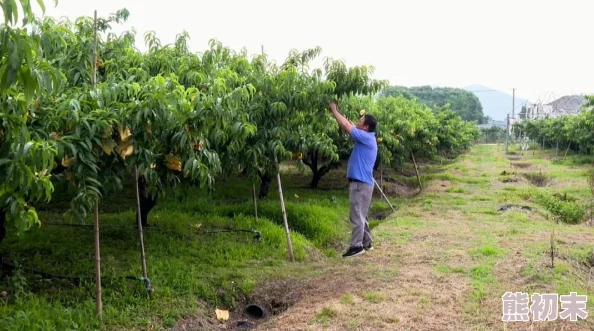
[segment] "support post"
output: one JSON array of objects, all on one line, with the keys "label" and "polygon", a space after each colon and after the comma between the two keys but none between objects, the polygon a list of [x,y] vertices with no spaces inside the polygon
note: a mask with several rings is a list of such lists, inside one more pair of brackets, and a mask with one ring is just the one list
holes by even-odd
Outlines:
[{"label": "support post", "polygon": [[[98,196],[94,208],[94,236],[96,280],[96,312],[101,322],[102,320],[102,296],[101,273],[100,243],[99,226],[99,212],[98,210],[99,200]],[[94,11],[93,36],[93,45],[92,68],[92,87],[94,91],[96,88],[96,74],[97,44],[97,10]]]},{"label": "support post", "polygon": [[374,178],[373,180],[376,186],[388,204],[394,213],[395,209],[394,208],[385,194],[381,188],[375,180]]},{"label": "support post", "polygon": [[287,218],[285,205],[284,200],[281,180],[280,173],[280,167],[275,154],[275,159],[277,167],[277,181],[279,193],[279,197],[281,205],[281,209],[284,226],[287,240],[287,245],[290,258],[291,262],[295,262],[289,227]]},{"label": "support post", "polygon": [[[142,272],[143,280],[149,285],[147,274],[146,260],[145,253],[143,235],[143,229],[141,219],[140,193],[138,183],[139,176],[138,175],[138,168],[135,164],[134,172],[136,191],[137,213],[137,219],[138,231],[140,242],[141,254]],[[150,295],[152,289],[147,285],[147,289]]]},{"label": "support post", "polygon": [[99,201],[97,200],[95,204],[94,211],[94,228],[95,250],[96,288],[96,311],[100,320],[102,321],[102,296],[101,273],[100,243],[99,226],[99,216],[98,207]]},{"label": "support post", "polygon": [[252,195],[254,208],[255,218],[258,219],[258,210],[257,201],[256,186],[254,182],[252,185]]}]

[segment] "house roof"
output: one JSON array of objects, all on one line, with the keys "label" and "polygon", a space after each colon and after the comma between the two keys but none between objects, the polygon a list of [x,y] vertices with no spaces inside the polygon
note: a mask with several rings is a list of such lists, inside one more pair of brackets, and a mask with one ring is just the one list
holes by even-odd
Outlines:
[{"label": "house roof", "polygon": [[582,106],[587,102],[582,96],[578,95],[571,95],[569,96],[564,96],[548,104],[548,105],[552,106],[553,110],[556,111],[563,110],[567,112],[572,112],[576,113],[580,111]]}]

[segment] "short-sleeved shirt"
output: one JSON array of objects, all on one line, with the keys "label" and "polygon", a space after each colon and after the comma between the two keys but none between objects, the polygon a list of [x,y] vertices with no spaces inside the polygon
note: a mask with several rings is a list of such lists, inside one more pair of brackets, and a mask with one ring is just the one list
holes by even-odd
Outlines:
[{"label": "short-sleeved shirt", "polygon": [[373,167],[375,163],[377,155],[377,144],[375,134],[374,132],[369,132],[352,127],[351,137],[355,143],[355,145],[348,162],[347,171],[347,178],[358,180],[371,185],[374,185],[373,176]]}]

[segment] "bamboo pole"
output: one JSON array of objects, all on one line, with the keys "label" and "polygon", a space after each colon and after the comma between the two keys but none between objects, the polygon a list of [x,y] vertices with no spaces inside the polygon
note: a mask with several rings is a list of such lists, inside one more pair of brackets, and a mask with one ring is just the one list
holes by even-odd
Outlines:
[{"label": "bamboo pole", "polygon": [[387,197],[381,188],[375,180],[374,178],[373,180],[374,182],[381,194],[384,198],[394,213],[395,210],[394,208]]},{"label": "bamboo pole", "polygon": [[143,279],[147,279],[147,271],[145,253],[143,235],[143,231],[141,218],[140,195],[138,181],[139,178],[138,173],[138,168],[135,164],[134,172],[135,176],[136,188],[137,214],[137,218],[138,230],[140,242],[141,253],[142,271]]},{"label": "bamboo pole", "polygon": [[94,27],[93,44],[92,65],[92,88],[95,89],[96,87],[96,74],[97,46],[97,12],[95,9],[94,14]]},{"label": "bamboo pole", "polygon": [[96,311],[98,315],[100,320],[102,321],[102,296],[101,273],[101,266],[100,247],[99,224],[98,199],[95,204],[94,211],[94,228],[95,250],[96,288]]},{"label": "bamboo pole", "polygon": [[419,184],[421,190],[423,190],[421,179],[419,174],[417,164],[414,155],[414,154],[411,150],[411,155],[412,159],[415,169],[416,174]]},{"label": "bamboo pole", "polygon": [[553,231],[550,238],[551,250],[551,267],[554,268],[554,252],[555,248],[554,243],[554,229]]},{"label": "bamboo pole", "polygon": [[287,245],[290,258],[291,262],[295,262],[291,239],[290,232],[287,219],[286,211],[283,194],[282,185],[280,174],[280,167],[275,154],[275,159],[277,167],[277,181],[281,206],[281,210],[287,241]]},{"label": "bamboo pole", "polygon": [[[98,196],[94,208],[94,236],[96,280],[96,312],[98,315],[100,321],[102,321],[102,296],[101,273],[100,241],[99,228],[99,212],[98,210],[99,200]],[[92,67],[92,87],[94,91],[96,88],[96,70],[97,48],[97,9],[94,12],[94,21],[93,25],[94,27],[93,44]]]},{"label": "bamboo pole", "polygon": [[255,218],[258,219],[258,208],[257,203],[256,186],[254,182],[252,185],[252,192],[253,202],[254,208]]}]

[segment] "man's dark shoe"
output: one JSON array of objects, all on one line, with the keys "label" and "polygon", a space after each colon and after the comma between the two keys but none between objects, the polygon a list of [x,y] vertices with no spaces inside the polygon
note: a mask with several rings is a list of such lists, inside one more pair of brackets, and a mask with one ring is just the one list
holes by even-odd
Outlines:
[{"label": "man's dark shoe", "polygon": [[374,249],[371,243],[370,244],[363,246],[364,250],[366,251],[370,251]]},{"label": "man's dark shoe", "polygon": [[342,255],[344,259],[345,258],[354,257],[362,254],[366,252],[365,251],[363,247],[350,247],[349,250]]}]

